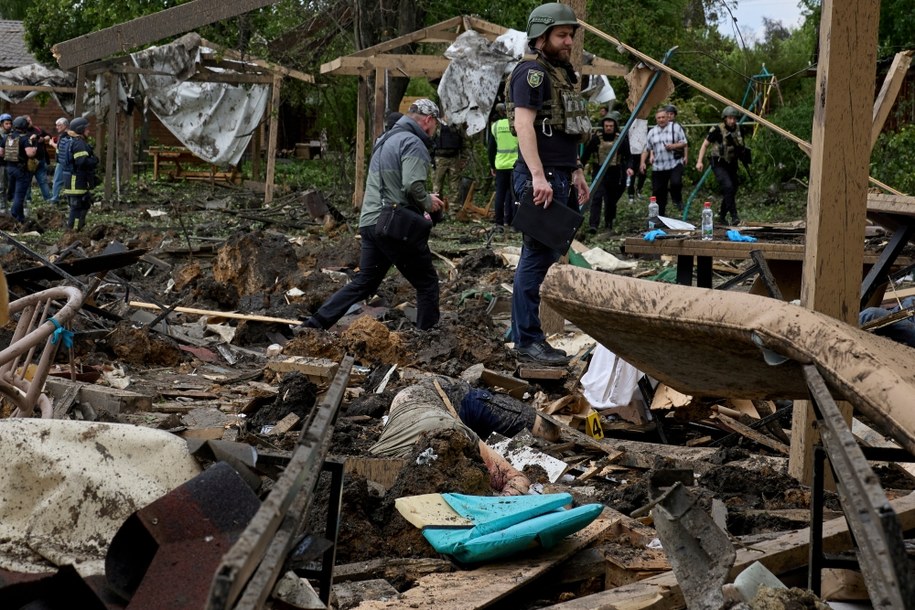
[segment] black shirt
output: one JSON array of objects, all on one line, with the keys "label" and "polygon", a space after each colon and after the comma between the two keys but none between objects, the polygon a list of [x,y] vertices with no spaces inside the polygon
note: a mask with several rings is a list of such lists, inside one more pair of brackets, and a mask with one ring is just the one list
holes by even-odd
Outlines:
[{"label": "black shirt", "polygon": [[[526,61],[519,64],[514,70],[510,78],[511,100],[516,107],[528,108],[539,110],[549,98],[551,89],[549,79],[542,66],[537,61]],[[575,169],[577,164],[580,135],[570,135],[553,127],[551,136],[544,135],[543,125],[535,119],[536,142],[541,163],[544,168],[554,168]],[[523,161],[523,155],[519,154],[519,160]],[[546,130],[549,134],[549,125]]]}]

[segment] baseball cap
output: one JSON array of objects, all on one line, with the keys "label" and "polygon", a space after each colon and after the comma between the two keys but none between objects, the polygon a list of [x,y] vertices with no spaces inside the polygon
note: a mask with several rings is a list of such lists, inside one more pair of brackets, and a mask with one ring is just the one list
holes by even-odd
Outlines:
[{"label": "baseball cap", "polygon": [[433,116],[441,123],[439,107],[434,102],[426,98],[421,98],[412,103],[409,109],[410,113]]}]

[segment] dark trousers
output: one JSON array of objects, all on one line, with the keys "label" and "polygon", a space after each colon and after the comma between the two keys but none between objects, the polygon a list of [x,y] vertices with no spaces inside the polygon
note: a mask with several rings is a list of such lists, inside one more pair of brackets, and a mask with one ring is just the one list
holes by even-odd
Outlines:
[{"label": "dark trousers", "polygon": [[82,230],[85,226],[85,220],[92,203],[91,193],[86,193],[75,195],[67,195],[69,210],[69,215],[67,223],[67,227],[70,229]]},{"label": "dark trousers", "polygon": [[505,225],[510,226],[513,220],[515,208],[512,190],[512,169],[495,170],[495,216],[494,223],[500,226]]},{"label": "dark trousers", "polygon": [[23,164],[10,164],[7,166],[9,186],[12,203],[10,212],[12,217],[21,222],[25,222],[24,207],[26,195],[30,189],[32,179],[32,175]]},{"label": "dark trousers", "polygon": [[669,193],[675,205],[678,209],[682,209],[682,180],[684,169],[683,163],[680,163],[672,169],[668,170],[652,170],[652,195],[655,197],[659,207],[659,215],[666,216],[666,209]]},{"label": "dark trousers", "polygon": [[[539,314],[540,300],[540,287],[550,266],[559,260],[560,253],[525,235],[519,261],[513,281],[512,310],[512,336],[516,347],[525,347],[545,339]],[[571,171],[552,171],[545,168],[547,179],[553,189],[553,197],[551,205],[568,205],[571,191]],[[513,175],[514,192],[518,200],[525,189],[531,186],[532,178],[526,166],[518,162],[515,167]]]},{"label": "dark trousers", "polygon": [[352,305],[374,294],[393,264],[417,291],[417,327],[422,330],[429,329],[440,320],[438,277],[432,262],[432,255],[426,240],[413,244],[396,241],[375,235],[375,226],[360,228],[361,248],[359,270],[352,280],[328,299],[312,317],[325,329],[334,325],[349,309]]},{"label": "dark trousers", "polygon": [[628,196],[633,199],[637,193],[640,195],[645,183],[647,179],[647,174],[642,174],[637,171],[632,177],[628,190]]},{"label": "dark trousers", "polygon": [[617,211],[617,204],[625,189],[624,174],[620,165],[609,166],[598,188],[591,193],[589,222],[590,229],[599,229],[602,209],[604,213],[604,229],[612,229]]},{"label": "dark trousers", "polygon": [[729,163],[723,161],[719,158],[712,158],[712,164],[713,172],[719,184],[722,196],[722,202],[718,217],[721,223],[725,222],[727,213],[731,215],[732,220],[736,222],[739,218],[736,205],[736,194],[738,183],[738,165],[737,161]]}]

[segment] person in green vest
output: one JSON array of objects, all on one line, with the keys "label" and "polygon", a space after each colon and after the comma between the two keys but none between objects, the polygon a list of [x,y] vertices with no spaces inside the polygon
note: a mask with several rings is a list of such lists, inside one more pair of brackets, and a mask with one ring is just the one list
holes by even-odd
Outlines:
[{"label": "person in green vest", "polygon": [[512,195],[512,171],[518,156],[518,138],[512,133],[503,103],[496,105],[496,115],[498,119],[490,125],[491,137],[488,143],[488,156],[492,174],[495,178],[495,199],[494,203],[495,211],[494,224],[497,232],[504,232],[504,226],[511,226],[515,208]]}]

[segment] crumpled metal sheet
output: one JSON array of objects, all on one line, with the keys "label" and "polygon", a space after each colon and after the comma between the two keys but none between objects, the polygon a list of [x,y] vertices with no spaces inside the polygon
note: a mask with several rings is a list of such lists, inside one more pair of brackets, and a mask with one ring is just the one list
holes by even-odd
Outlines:
[{"label": "crumpled metal sheet", "polygon": [[237,85],[207,82],[190,82],[186,80],[195,73],[201,50],[199,35],[188,34],[168,45],[153,47],[130,55],[135,65],[167,74],[162,76],[141,74],[139,78],[141,87],[148,99],[149,106],[159,119],[186,147],[203,160],[218,165],[237,165],[248,144],[255,129],[265,114],[270,92],[270,87],[257,84],[243,84]]},{"label": "crumpled metal sheet", "polygon": [[25,419],[0,420],[0,547],[0,568],[21,572],[46,572],[57,566],[74,564],[82,576],[104,574],[104,559],[110,542],[125,519],[135,511],[197,475],[201,471],[182,439],[163,431],[127,425],[64,420]]},{"label": "crumpled metal sheet", "polygon": [[526,33],[510,30],[491,43],[482,35],[470,29],[460,35],[444,53],[451,61],[440,81],[438,93],[448,123],[465,124],[467,134],[472,135],[485,129],[493,103],[505,78],[523,55],[526,43]]}]

